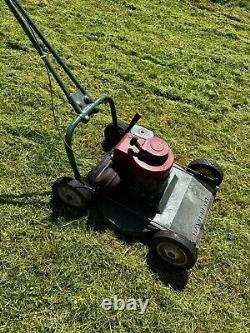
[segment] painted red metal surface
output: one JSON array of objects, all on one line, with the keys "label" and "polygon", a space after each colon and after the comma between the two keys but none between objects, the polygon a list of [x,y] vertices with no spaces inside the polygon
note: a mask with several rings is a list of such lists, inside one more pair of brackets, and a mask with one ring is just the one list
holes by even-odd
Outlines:
[{"label": "painted red metal surface", "polygon": [[114,150],[114,155],[113,159],[115,164],[127,166],[129,172],[141,177],[146,177],[161,179],[167,177],[172,166],[174,162],[174,155],[166,142],[162,139],[157,137],[153,137],[146,139],[141,138],[136,136],[131,133],[127,133],[115,147]]}]

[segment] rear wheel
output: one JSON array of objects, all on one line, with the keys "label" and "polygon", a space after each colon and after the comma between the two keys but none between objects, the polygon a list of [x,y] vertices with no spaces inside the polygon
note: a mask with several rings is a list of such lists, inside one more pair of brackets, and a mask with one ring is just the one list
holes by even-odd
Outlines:
[{"label": "rear wheel", "polygon": [[92,198],[93,194],[91,189],[85,184],[78,180],[70,178],[71,177],[60,177],[55,183],[53,186],[53,190],[54,196],[68,206],[79,210],[86,210],[88,207]]},{"label": "rear wheel", "polygon": [[188,169],[198,172],[202,175],[211,179],[212,183],[218,186],[220,185],[223,179],[224,175],[223,171],[219,165],[215,162],[211,160],[201,159],[200,159],[192,161],[188,166]]},{"label": "rear wheel", "polygon": [[184,269],[188,269],[194,266],[197,259],[197,249],[194,244],[189,241],[183,237],[177,234],[167,230],[163,230],[155,233],[152,239],[151,244],[152,251],[156,251],[160,258],[169,264],[176,268]]}]

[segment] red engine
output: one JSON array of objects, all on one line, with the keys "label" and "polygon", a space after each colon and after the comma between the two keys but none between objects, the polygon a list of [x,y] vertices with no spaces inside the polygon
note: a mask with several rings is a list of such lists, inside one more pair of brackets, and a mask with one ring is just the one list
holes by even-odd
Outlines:
[{"label": "red engine", "polygon": [[[161,138],[153,136],[152,132],[142,127],[136,126],[137,128],[132,130],[124,135],[123,137],[114,148],[113,163],[118,166],[121,166],[123,171],[126,175],[126,180],[136,195],[140,194],[144,198],[148,198],[151,202],[160,193],[162,192],[172,166],[174,162],[174,155],[166,142]],[[149,132],[152,135],[148,135]]]}]

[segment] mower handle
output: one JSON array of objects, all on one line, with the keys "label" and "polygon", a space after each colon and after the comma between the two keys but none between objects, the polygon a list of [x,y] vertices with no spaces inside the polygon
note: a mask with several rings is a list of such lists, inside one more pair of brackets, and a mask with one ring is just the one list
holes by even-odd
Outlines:
[{"label": "mower handle", "polygon": [[82,114],[82,108],[78,104],[64,82],[62,76],[59,74],[54,66],[47,56],[45,50],[48,50],[51,55],[56,61],[60,66],[71,82],[81,93],[83,97],[88,99],[92,102],[93,101],[88,94],[86,90],[80,83],[76,77],[70,69],[65,63],[62,59],[57,52],[39,29],[37,25],[33,21],[26,10],[22,6],[19,0],[5,0],[8,7],[16,19],[38,53],[40,57],[44,63],[49,73],[51,73],[67,98],[67,99],[70,104],[74,109],[77,114]]},{"label": "mower handle", "polygon": [[72,148],[72,140],[74,132],[77,126],[81,123],[87,123],[93,115],[99,112],[100,110],[98,107],[100,104],[107,103],[109,104],[112,118],[113,125],[118,129],[117,116],[115,104],[112,98],[106,95],[103,95],[97,99],[92,103],[86,106],[82,112],[75,119],[68,127],[66,132],[65,139],[65,147],[69,162],[74,174],[74,177],[80,181],[81,177],[76,161],[74,152]]}]

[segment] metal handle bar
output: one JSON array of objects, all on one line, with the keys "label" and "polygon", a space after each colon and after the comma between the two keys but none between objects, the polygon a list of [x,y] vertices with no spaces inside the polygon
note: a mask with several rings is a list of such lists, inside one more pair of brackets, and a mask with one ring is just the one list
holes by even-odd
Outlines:
[{"label": "metal handle bar", "polygon": [[49,50],[51,54],[62,68],[69,78],[74,85],[89,99],[86,90],[82,86],[66,64],[63,61],[55,50],[51,45],[37,26],[32,20],[26,11],[22,6],[19,1],[15,0],[4,0],[27,36],[45,64],[45,65],[53,76],[66,96],[69,102],[75,110],[77,114],[81,114],[82,110],[68,90],[61,77],[57,72],[54,67],[51,63],[47,58],[42,46],[38,43],[38,39],[42,42],[45,47]]},{"label": "metal handle bar", "polygon": [[33,22],[26,10],[21,5],[19,0],[12,0],[15,4],[18,9],[25,19],[36,33],[44,44],[48,49],[54,57],[56,60],[65,71],[77,88],[81,90],[83,94],[86,94],[86,91],[81,85],[70,69],[62,60],[56,51],[49,42],[44,35],[39,29],[37,25]]},{"label": "metal handle bar", "polygon": [[65,137],[65,147],[69,162],[73,171],[75,179],[81,180],[81,176],[78,168],[73,149],[72,148],[72,140],[74,132],[77,126],[82,122],[86,123],[89,121],[90,117],[99,112],[101,110],[97,107],[103,103],[109,103],[110,108],[112,117],[113,125],[117,128],[118,128],[117,119],[117,117],[115,105],[113,99],[106,95],[100,97],[92,103],[86,107],[80,115],[68,126]]},{"label": "metal handle bar", "polygon": [[[69,68],[63,61],[37,26],[32,20],[26,10],[22,6],[18,0],[4,0],[12,13],[15,17],[41,58],[44,62],[46,67],[53,76],[66,96],[68,100],[78,115],[78,116],[69,126],[66,132],[65,139],[65,149],[71,166],[76,179],[80,179],[81,178],[72,148],[72,140],[75,129],[81,122],[86,123],[89,121],[90,117],[99,112],[98,106],[103,103],[109,103],[114,127],[118,130],[117,117],[114,101],[110,97],[105,95],[100,97],[94,101],[90,98],[85,89],[81,85]],[[64,83],[61,77],[57,72],[52,64],[48,59],[43,49],[44,45],[49,50],[51,54],[67,75],[78,90],[75,94],[71,94]],[[41,46],[38,40],[44,44]]]}]

